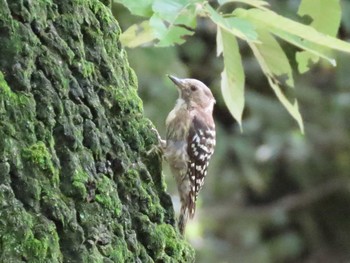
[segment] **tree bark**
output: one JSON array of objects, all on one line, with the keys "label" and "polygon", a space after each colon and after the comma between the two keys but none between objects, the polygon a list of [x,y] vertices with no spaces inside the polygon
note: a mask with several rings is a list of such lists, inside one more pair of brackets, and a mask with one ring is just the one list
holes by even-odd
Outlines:
[{"label": "tree bark", "polygon": [[174,213],[170,197],[165,191],[165,185],[161,172],[161,157],[156,154],[145,154],[157,140],[152,128],[152,123],[143,116],[142,102],[137,94],[137,81],[118,39],[121,30],[110,11],[110,2],[94,0],[77,1],[65,0],[0,0],[0,262],[194,262],[194,251],[180,235],[175,226]]}]

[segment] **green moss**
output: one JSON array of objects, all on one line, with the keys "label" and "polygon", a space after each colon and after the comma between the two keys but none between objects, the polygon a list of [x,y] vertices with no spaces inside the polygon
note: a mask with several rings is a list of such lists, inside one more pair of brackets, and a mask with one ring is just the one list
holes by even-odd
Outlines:
[{"label": "green moss", "polygon": [[111,211],[113,211],[114,216],[118,216],[121,215],[121,211],[122,205],[120,200],[118,196],[118,192],[114,183],[106,176],[101,174],[99,179],[97,180],[96,185],[97,192],[98,192],[95,197],[95,200]]},{"label": "green moss", "polygon": [[83,75],[85,78],[90,77],[92,77],[94,73],[94,67],[95,67],[93,63],[83,60],[82,61],[82,69]]},{"label": "green moss", "polygon": [[41,169],[46,170],[50,169],[50,164],[51,156],[43,142],[39,142],[27,148],[23,149],[22,156],[29,161],[33,163],[38,165]]},{"label": "green moss", "polygon": [[37,217],[34,221],[34,223],[31,229],[23,242],[24,253],[23,254],[25,258],[29,259],[30,262],[62,262],[62,255],[60,251],[59,240],[55,225],[51,222],[44,218]]},{"label": "green moss", "polygon": [[6,81],[2,72],[0,70],[0,98],[6,99],[16,100],[17,98],[16,92],[15,94],[8,85]]},{"label": "green moss", "polygon": [[24,259],[28,262],[62,262],[62,257],[59,246],[59,241],[55,225],[44,217],[27,212],[23,207],[20,202],[18,202],[10,188],[4,185],[0,185],[0,227],[1,245],[0,262],[20,262]]},{"label": "green moss", "polygon": [[79,169],[80,170],[76,170],[73,176],[72,180],[72,184],[75,189],[75,190],[80,198],[85,200],[87,196],[86,184],[87,184],[89,179],[89,175],[85,172],[83,170]]},{"label": "green moss", "polygon": [[76,219],[75,210],[71,208],[73,207],[67,205],[68,202],[69,204],[69,200],[59,193],[57,189],[53,189],[49,190],[47,189],[43,189],[41,200],[42,209],[45,211],[49,218],[57,222],[60,222],[64,227],[69,225],[70,223],[75,221]]},{"label": "green moss", "polygon": [[113,242],[112,250],[107,254],[110,259],[114,262],[133,262],[134,255],[129,251],[126,243],[124,240],[118,239],[114,244]]},{"label": "green moss", "polygon": [[[154,224],[149,221],[148,217],[141,215],[138,217],[136,223],[139,225],[138,234],[144,238],[141,241],[144,245],[148,252],[155,261],[160,260],[160,262],[194,262],[194,251],[186,241],[179,242],[180,235],[174,228],[173,226],[165,223],[159,224]],[[172,259],[174,261],[167,261]]]},{"label": "green moss", "polygon": [[[143,116],[142,102],[137,93],[137,78],[128,64],[126,53],[118,41],[120,29],[110,12],[99,0],[57,1],[26,1],[14,0],[0,11],[3,18],[0,50],[3,55],[0,59],[0,66],[9,76],[0,75],[0,160],[5,160],[0,167],[1,178],[0,191],[0,262],[127,262],[193,262],[193,251],[172,226],[164,223],[174,221],[172,206],[162,184],[160,159],[144,160],[140,157],[154,141],[150,123]],[[28,23],[31,27],[24,27]]]},{"label": "green moss", "polygon": [[34,238],[33,234],[31,234],[30,237],[27,238],[24,243],[24,249],[25,255],[29,255],[32,257],[40,259],[45,258],[47,257],[48,245],[47,240],[45,239],[41,240]]},{"label": "green moss", "polygon": [[29,147],[23,149],[22,152],[22,157],[29,162],[36,165],[42,170],[49,173],[51,175],[52,181],[56,184],[58,184],[59,180],[59,175],[57,169],[54,168],[52,161],[52,157],[48,150],[43,142],[40,141],[35,144],[34,144]]}]

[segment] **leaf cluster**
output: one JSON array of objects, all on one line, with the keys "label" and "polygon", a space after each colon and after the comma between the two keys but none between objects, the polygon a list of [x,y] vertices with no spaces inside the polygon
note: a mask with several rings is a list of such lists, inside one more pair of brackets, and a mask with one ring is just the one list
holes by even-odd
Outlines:
[{"label": "leaf cluster", "polygon": [[341,21],[341,10],[339,0],[301,0],[298,12],[298,16],[311,18],[312,22],[308,24],[303,24],[280,15],[270,9],[268,1],[258,0],[219,0],[216,9],[208,1],[200,0],[141,0],[135,1],[115,0],[128,8],[135,15],[148,18],[141,23],[132,25],[122,34],[121,40],[124,46],[131,48],[140,46],[155,45],[161,47],[184,43],[187,36],[194,34],[198,17],[209,19],[217,26],[217,56],[223,55],[224,69],[221,75],[221,89],[223,97],[228,108],[241,127],[245,100],[245,75],[238,40],[243,41],[250,47],[254,55],[267,79],[269,84],[279,101],[297,122],[301,131],[304,132],[304,127],[297,100],[288,98],[288,88],[294,88],[293,68],[280,42],[282,40],[297,47],[299,51],[295,55],[295,60],[299,73],[305,73],[321,58],[329,62],[331,66],[336,66],[335,60],[332,56],[332,50],[350,53],[350,44],[335,37]]}]

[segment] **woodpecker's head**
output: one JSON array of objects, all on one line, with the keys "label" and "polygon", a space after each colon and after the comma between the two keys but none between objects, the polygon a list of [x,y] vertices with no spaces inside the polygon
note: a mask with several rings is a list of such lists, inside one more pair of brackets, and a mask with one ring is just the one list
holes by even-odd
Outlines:
[{"label": "woodpecker's head", "polygon": [[213,96],[211,91],[205,84],[198,80],[194,79],[180,79],[174,76],[168,75],[169,78],[174,82],[177,87],[179,91],[179,98],[184,99],[185,103],[192,107],[200,107],[204,109],[212,110],[215,102],[214,96]]}]

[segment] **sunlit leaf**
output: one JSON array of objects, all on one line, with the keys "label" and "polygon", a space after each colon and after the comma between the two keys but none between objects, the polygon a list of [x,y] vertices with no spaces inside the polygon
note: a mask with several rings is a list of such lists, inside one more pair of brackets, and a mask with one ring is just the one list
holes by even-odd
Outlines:
[{"label": "sunlit leaf", "polygon": [[294,87],[294,82],[292,73],[292,69],[289,62],[288,58],[280,45],[276,39],[266,30],[261,29],[257,31],[259,35],[259,40],[263,43],[256,46],[259,50],[265,61],[266,65],[268,69],[267,71],[272,73],[272,76],[285,78],[285,82],[289,87]]},{"label": "sunlit leaf", "polygon": [[191,35],[195,32],[190,31],[185,28],[177,26],[173,26],[173,27],[168,28],[165,35],[162,37],[157,45],[158,46],[160,47],[171,46],[175,44],[181,44],[185,42],[185,36],[187,35]]},{"label": "sunlit leaf", "polygon": [[252,9],[246,10],[239,8],[234,11],[234,15],[240,18],[246,19],[258,25],[265,25],[273,33],[277,30],[291,34],[299,37],[306,41],[332,49],[350,53],[350,43],[346,42],[330,36],[323,34],[317,31],[313,28],[294,21],[279,15],[271,11],[267,10]]},{"label": "sunlit leaf", "polygon": [[130,27],[124,32],[121,34],[120,39],[121,43],[126,47],[133,48],[152,42],[155,38],[153,30],[149,24],[148,20],[139,24],[135,24]]},{"label": "sunlit leaf", "polygon": [[190,5],[188,0],[155,0],[152,8],[154,12],[159,14],[159,16],[171,23],[176,20],[176,18],[182,13],[180,12],[186,11],[186,7]]},{"label": "sunlit leaf", "polygon": [[209,13],[209,18],[216,24],[222,28],[230,32],[239,38],[240,38],[246,41],[256,41],[257,37],[257,34],[253,25],[248,21],[243,20],[243,19],[232,17],[225,18],[221,15],[209,5],[205,5],[204,9]]},{"label": "sunlit leaf", "polygon": [[[308,16],[312,18],[311,26],[320,32],[334,37],[337,33],[340,25],[341,19],[341,10],[339,0],[302,0],[302,1],[299,7],[298,14],[301,16]],[[310,62],[317,63],[320,58],[316,55],[306,51],[298,52],[297,51],[296,58],[298,65],[299,72],[303,73],[309,70]],[[328,52],[324,48],[320,47],[321,52],[326,53]]]},{"label": "sunlit leaf", "polygon": [[224,70],[221,75],[221,87],[222,95],[227,106],[233,116],[237,121],[242,130],[242,115],[244,107],[244,92],[245,78],[241,55],[240,55],[238,43],[236,37],[229,32],[222,28],[218,27],[217,34],[217,55],[223,54],[224,62]]},{"label": "sunlit leaf", "polygon": [[158,14],[154,14],[150,19],[150,25],[152,28],[154,32],[154,34],[157,39],[161,39],[166,35],[167,29],[167,28],[163,21],[159,16]]},{"label": "sunlit leaf", "polygon": [[[249,43],[250,46],[264,73],[268,79],[270,85],[278,98],[282,104],[297,122],[299,126],[301,131],[304,132],[303,120],[299,111],[298,104],[296,100],[292,104],[288,99],[283,93],[278,80],[275,76],[277,72],[288,71],[287,75],[291,74],[291,70],[288,61],[282,61],[281,65],[285,64],[284,65],[284,70],[279,71],[276,67],[277,61],[272,57],[285,56],[283,50],[279,46],[278,42],[270,35],[270,33],[259,30],[259,37],[262,41],[262,44]],[[282,55],[281,50],[283,53]]]},{"label": "sunlit leaf", "polygon": [[192,35],[194,32],[187,29],[183,27],[173,25],[169,27],[167,27],[162,19],[156,14],[155,14],[151,17],[150,21],[150,25],[154,31],[154,34],[156,38],[160,40],[157,46],[171,46],[175,44],[181,44],[185,41],[184,36],[187,35]]},{"label": "sunlit leaf", "polygon": [[310,16],[312,19],[311,26],[321,32],[331,36],[335,36],[337,34],[341,20],[341,9],[339,0],[302,0],[297,13],[301,16]]},{"label": "sunlit leaf", "polygon": [[322,46],[312,43],[308,41],[303,41],[300,37],[284,32],[286,31],[279,30],[275,30],[270,32],[273,33],[273,34],[294,45],[304,50],[308,51],[316,57],[320,57],[328,61],[331,65],[336,66],[336,61],[334,58],[330,57],[324,52],[322,53],[318,50],[322,50]]},{"label": "sunlit leaf", "polygon": [[228,3],[236,2],[243,3],[248,5],[253,6],[257,8],[263,9],[263,10],[267,8],[265,7],[271,5],[268,2],[260,0],[218,0],[219,4],[222,5]]},{"label": "sunlit leaf", "polygon": [[150,17],[152,14],[152,5],[154,1],[155,0],[113,0],[116,2],[120,3],[129,9],[132,14],[146,17]]}]

